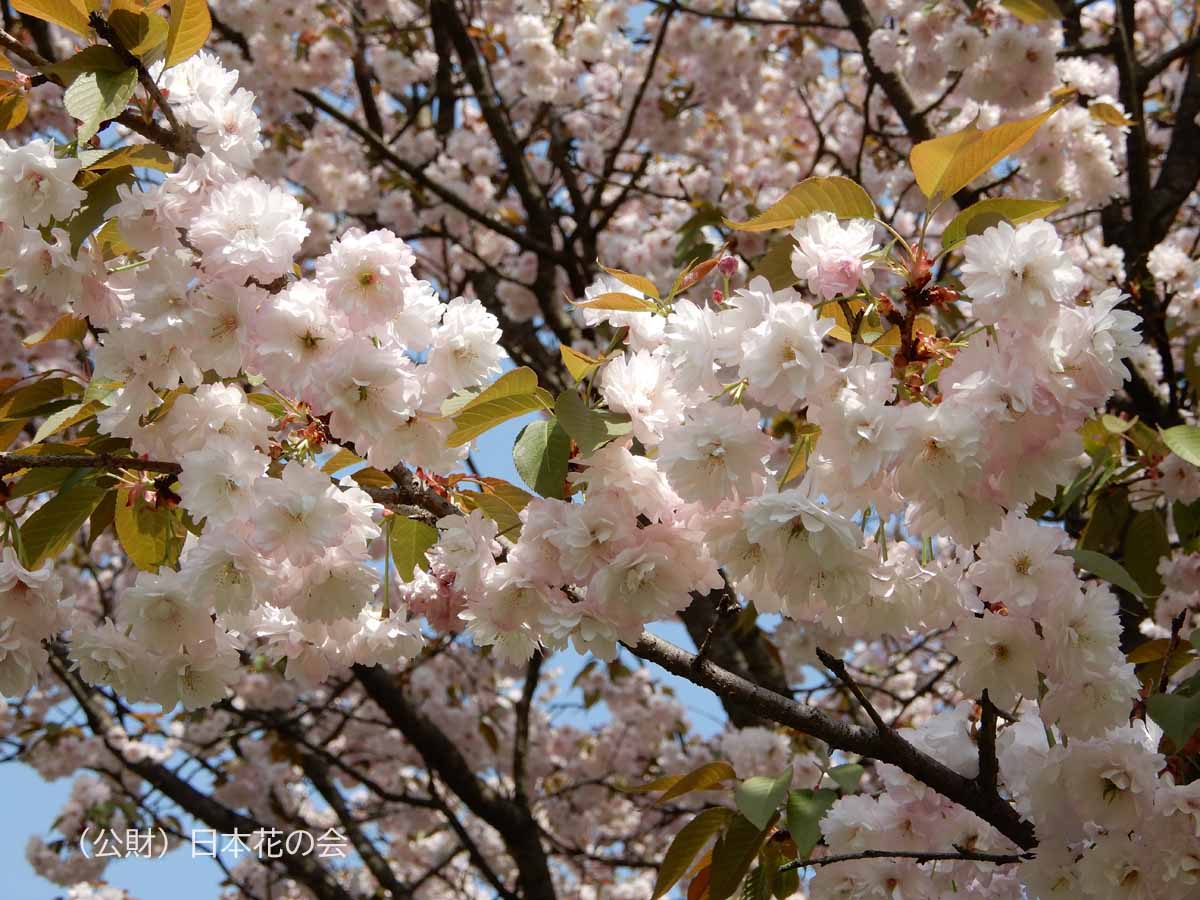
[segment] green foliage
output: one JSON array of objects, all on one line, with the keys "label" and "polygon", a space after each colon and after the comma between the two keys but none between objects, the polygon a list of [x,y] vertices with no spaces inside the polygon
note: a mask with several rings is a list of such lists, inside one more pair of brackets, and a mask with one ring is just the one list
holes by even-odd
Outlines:
[{"label": "green foliage", "polygon": [[1200,426],[1180,425],[1165,430],[1162,434],[1162,438],[1173,453],[1193,465],[1200,466]]},{"label": "green foliage", "polygon": [[570,390],[559,395],[555,404],[555,410],[557,421],[578,446],[581,454],[586,457],[613,439],[631,433],[632,423],[628,416],[610,411],[589,408],[577,392]]},{"label": "green foliage", "polygon": [[737,776],[729,762],[715,761],[701,766],[675,781],[669,786],[658,800],[660,804],[695,791],[703,791],[711,789],[726,781],[733,781]]},{"label": "green foliage", "polygon": [[537,377],[531,368],[521,367],[504,374],[484,390],[465,402],[452,417],[456,428],[447,441],[451,447],[465,445],[502,422],[535,411],[554,411],[553,396],[537,385]]},{"label": "green foliage", "polygon": [[1125,535],[1123,545],[1124,565],[1138,584],[1142,586],[1146,596],[1155,597],[1163,592],[1163,583],[1157,571],[1158,564],[1162,557],[1170,554],[1170,540],[1162,513],[1157,510],[1145,510],[1136,513]]},{"label": "green foliage", "polygon": [[555,418],[533,422],[523,428],[513,447],[513,459],[515,467],[526,484],[541,496],[556,499],[564,499],[566,495],[565,487],[571,443],[571,439]]},{"label": "green foliage", "polygon": [[765,828],[787,796],[793,775],[791,767],[777,777],[763,776],[755,776],[740,783],[735,791],[735,803],[740,813],[761,830]]},{"label": "green foliage", "polygon": [[733,895],[749,870],[767,836],[767,829],[760,829],[742,815],[734,816],[713,848],[709,900],[724,900]]},{"label": "green foliage", "polygon": [[866,768],[860,764],[852,763],[835,766],[828,770],[828,774],[845,794],[857,793]]},{"label": "green foliage", "polygon": [[130,560],[141,570],[153,572],[164,566],[173,567],[178,560],[186,535],[180,511],[164,506],[156,506],[146,503],[142,497],[128,488],[121,488],[117,493],[114,521],[116,534]]},{"label": "green foliage", "polygon": [[88,22],[88,8],[83,0],[12,0],[11,5],[13,9],[60,26],[81,36],[85,36],[91,31]]},{"label": "green foliage", "polygon": [[1115,585],[1139,597],[1144,597],[1144,593],[1139,585],[1129,573],[1121,564],[1098,552],[1084,549],[1074,549],[1069,552],[1081,569],[1090,572],[1098,577]]},{"label": "green foliage", "polygon": [[1061,108],[1061,99],[1047,110],[1032,117],[1002,124],[991,129],[979,130],[973,123],[961,131],[916,144],[910,152],[910,163],[918,185],[932,206],[936,206],[969,184],[1029,141],[1042,124]]},{"label": "green foliage", "polygon": [[757,260],[750,274],[750,280],[759,277],[766,277],[773,291],[781,291],[797,283],[800,279],[794,272],[791,262],[791,255],[797,244],[796,240],[789,235],[785,235],[770,243],[765,254]]},{"label": "green foliage", "polygon": [[651,900],[662,897],[685,875],[702,849],[714,835],[724,828],[733,816],[732,811],[719,807],[714,807],[702,811],[678,832],[669,847],[659,868]]},{"label": "green foliage", "polygon": [[132,67],[113,72],[105,69],[81,72],[66,90],[63,99],[68,113],[80,122],[76,138],[81,145],[96,134],[102,123],[118,116],[126,107],[138,84],[137,71]]},{"label": "green foliage", "polygon": [[87,195],[80,207],[68,223],[72,252],[77,253],[84,240],[101,225],[107,212],[118,201],[118,188],[133,181],[135,172],[129,166],[109,170],[87,186],[85,190]]},{"label": "green foliage", "polygon": [[786,822],[788,830],[797,848],[799,859],[806,859],[822,838],[819,822],[837,799],[837,793],[829,789],[804,789],[791,791],[787,799]]},{"label": "green foliage", "polygon": [[205,0],[172,0],[165,51],[165,66],[171,67],[183,62],[195,54],[204,46],[212,27],[211,17]]},{"label": "green foliage", "polygon": [[22,564],[31,569],[38,568],[45,560],[53,558],[66,548],[76,533],[100,503],[107,489],[88,478],[81,478],[69,486],[65,486],[53,497],[32,513],[22,525],[20,531]]},{"label": "green foliage", "polygon": [[1147,711],[1153,720],[1162,727],[1165,735],[1171,742],[1177,752],[1182,750],[1200,725],[1200,695],[1186,696],[1177,693],[1172,695],[1156,694],[1149,697],[1146,702]]},{"label": "green foliage", "polygon": [[438,541],[438,531],[428,524],[417,519],[395,516],[388,518],[388,546],[398,575],[406,583],[412,580],[417,566],[426,571],[429,567],[427,552]]},{"label": "green foliage", "polygon": [[798,220],[819,212],[830,212],[841,218],[875,218],[875,206],[866,191],[852,180],[841,176],[815,176],[806,179],[787,192],[782,198],[760,214],[742,222],[725,219],[726,226],[741,231],[758,232],[791,227]]},{"label": "green foliage", "polygon": [[979,201],[958,213],[941,234],[943,249],[948,250],[962,243],[969,236],[981,233],[988,228],[1000,222],[1007,222],[1014,225],[1043,217],[1067,204],[1067,199],[1047,200],[1008,198],[992,198]]}]

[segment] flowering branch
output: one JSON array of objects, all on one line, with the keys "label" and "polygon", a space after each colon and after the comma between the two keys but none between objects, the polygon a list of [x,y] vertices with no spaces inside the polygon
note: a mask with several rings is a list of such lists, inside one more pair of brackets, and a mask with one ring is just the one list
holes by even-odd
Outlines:
[{"label": "flowering branch", "polygon": [[156,107],[160,110],[170,126],[174,151],[184,156],[203,153],[190,127],[180,121],[140,58],[130,51],[117,32],[99,12],[92,12],[89,17],[89,23],[99,36],[109,44],[125,64],[136,70],[139,82]]},{"label": "flowering branch", "polygon": [[956,847],[955,851],[916,851],[866,850],[854,853],[833,855],[792,861],[782,866],[780,871],[785,871],[857,860],[898,858],[903,859],[911,859],[920,864],[938,861],[969,861],[986,862],[1002,865],[1019,863],[1034,858],[1032,853],[1005,854],[981,852]]},{"label": "flowering branch", "polygon": [[984,791],[974,780],[966,778],[916,748],[893,732],[868,729],[838,720],[813,707],[801,704],[722,669],[708,660],[696,665],[695,655],[644,631],[639,641],[626,647],[636,655],[712,691],[723,699],[733,699],[769,720],[795,729],[825,742],[832,748],[848,751],[893,765],[979,816],[1023,849],[1031,849],[1038,845],[1033,826],[997,793]]}]

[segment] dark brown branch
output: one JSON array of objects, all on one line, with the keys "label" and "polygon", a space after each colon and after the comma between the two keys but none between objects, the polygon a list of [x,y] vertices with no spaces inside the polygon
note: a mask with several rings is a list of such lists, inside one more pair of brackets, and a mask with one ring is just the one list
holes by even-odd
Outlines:
[{"label": "dark brown branch", "polygon": [[[48,663],[57,676],[69,690],[84,713],[91,731],[103,741],[109,752],[125,766],[199,821],[224,834],[251,833],[264,830],[263,824],[221,804],[210,796],[202,793],[165,766],[145,759],[129,759],[108,737],[118,726],[106,709],[95,701],[91,689],[69,670],[62,654],[53,648]],[[280,860],[290,877],[303,884],[320,900],[355,900],[352,896],[335,881],[333,875],[310,856],[285,852]]]},{"label": "dark brown branch", "polygon": [[854,679],[850,675],[844,662],[821,648],[816,646],[815,651],[822,664],[826,666],[851,693],[866,712],[881,737],[887,735],[895,735],[894,731],[878,712]]},{"label": "dark brown branch", "polygon": [[530,717],[533,699],[538,686],[543,658],[543,654],[537,650],[527,664],[522,694],[516,708],[512,769],[515,797],[519,802],[526,803],[527,792],[525,783],[530,729]]},{"label": "dark brown branch", "polygon": [[392,675],[382,668],[355,665],[353,671],[366,693],[383,711],[391,722],[418,752],[431,772],[435,773],[472,812],[498,832],[517,866],[520,891],[523,900],[557,900],[545,850],[542,846],[536,822],[528,806],[497,794],[476,777],[473,768],[450,738],[408,699]]},{"label": "dark brown branch", "polygon": [[510,240],[525,250],[559,260],[561,255],[551,246],[542,244],[523,233],[487,216],[471,204],[440,184],[429,178],[424,172],[424,167],[413,164],[401,157],[369,129],[316,94],[307,90],[297,89],[296,93],[314,107],[342,124],[367,143],[371,150],[410,178],[422,188],[436,195],[445,203],[473,221]]},{"label": "dark brown branch", "polygon": [[[171,152],[181,155],[191,152],[198,152],[189,133],[185,138],[181,133],[173,132],[152,121],[148,121],[131,110],[125,110],[112,120]],[[0,46],[37,70],[51,64],[50,60],[27,46],[18,39],[4,30],[0,28]],[[37,75],[37,77],[63,87],[61,79],[56,76]]]},{"label": "dark brown branch", "polygon": [[126,65],[136,70],[139,83],[167,121],[175,144],[174,151],[185,156],[189,154],[202,154],[202,150],[197,143],[190,127],[180,121],[141,60],[127,48],[117,32],[98,12],[92,12],[89,17],[89,23],[99,36],[107,42]]},{"label": "dark brown branch", "polygon": [[854,853],[834,855],[793,861],[781,867],[781,871],[812,867],[857,860],[898,858],[913,860],[919,864],[940,861],[965,861],[986,862],[1002,865],[1019,863],[1033,858],[1033,854],[1026,853],[1016,854],[1005,854],[991,853],[969,850],[964,848],[951,851],[911,851],[865,850]]},{"label": "dark brown branch", "polygon": [[696,665],[692,654],[645,632],[638,643],[628,647],[634,654],[714,692],[721,698],[734,700],[763,718],[795,729],[825,742],[832,748],[851,752],[897,766],[911,776],[977,815],[1023,849],[1031,849],[1038,845],[1033,826],[998,794],[983,791],[973,779],[968,779],[911,745],[893,732],[861,727],[836,719],[820,710],[797,702],[722,669],[708,660]]},{"label": "dark brown branch", "polygon": [[[27,456],[4,452],[0,457],[0,477],[25,469],[48,468],[86,468],[152,472],[164,474],[178,474],[182,467],[176,462],[144,459],[108,453],[89,455],[57,455]],[[421,485],[410,471],[402,466],[397,466],[388,472],[397,485],[393,488],[361,488],[376,501],[387,505],[416,507],[435,517],[457,514],[457,508],[447,499]]]},{"label": "dark brown branch", "polygon": [[411,889],[402,884],[387,861],[364,832],[337,787],[330,778],[327,766],[315,756],[301,753],[300,760],[301,767],[309,781],[334,812],[352,845],[379,886],[391,900],[413,900],[414,894]]},{"label": "dark brown branch", "polygon": [[996,739],[998,723],[998,710],[991,700],[988,691],[984,689],[980,698],[981,714],[977,738],[978,744],[979,770],[977,780],[982,790],[996,792],[999,770],[996,746]]},{"label": "dark brown branch", "polygon": [[816,28],[834,30],[846,30],[846,26],[834,25],[818,20],[786,19],[748,15],[735,12],[731,13],[698,9],[675,2],[667,2],[667,0],[649,0],[656,7],[673,9],[685,14],[697,17],[746,25],[756,25],[770,27]]}]

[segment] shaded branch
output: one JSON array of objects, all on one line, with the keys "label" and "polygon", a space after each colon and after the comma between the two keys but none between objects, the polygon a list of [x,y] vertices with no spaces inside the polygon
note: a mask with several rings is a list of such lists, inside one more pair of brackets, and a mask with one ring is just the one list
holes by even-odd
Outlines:
[{"label": "shaded branch", "polygon": [[781,867],[780,871],[785,871],[857,860],[898,858],[913,860],[920,864],[938,861],[966,861],[987,862],[999,865],[1019,863],[1034,858],[1031,853],[1010,854],[990,853],[957,848],[953,851],[913,851],[867,850],[846,854],[833,855],[790,862]]},{"label": "shaded branch", "polygon": [[832,748],[851,752],[897,766],[909,775],[982,818],[1022,849],[1031,849],[1038,845],[1033,826],[998,794],[982,790],[974,780],[966,778],[913,746],[892,732],[881,732],[848,723],[728,672],[706,660],[697,665],[692,654],[644,631],[637,645],[625,645],[634,654],[710,690],[723,699],[734,700],[765,719],[790,727],[823,741]]}]

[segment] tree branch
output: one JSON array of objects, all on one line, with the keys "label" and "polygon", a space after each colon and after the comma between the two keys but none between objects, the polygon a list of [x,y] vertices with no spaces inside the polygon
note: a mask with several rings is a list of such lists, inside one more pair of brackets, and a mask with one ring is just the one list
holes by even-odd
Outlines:
[{"label": "tree branch", "polygon": [[956,848],[954,851],[911,851],[867,850],[846,854],[832,855],[789,862],[781,867],[780,871],[785,871],[857,860],[898,858],[915,860],[918,864],[939,861],[967,861],[986,862],[1002,865],[1019,863],[1034,858],[1031,853],[1010,854],[990,853]]},{"label": "tree branch", "polygon": [[365,691],[422,757],[427,767],[443,781],[470,810],[498,832],[516,863],[521,894],[524,900],[557,900],[545,851],[542,847],[536,822],[527,806],[496,794],[476,777],[472,768],[455,744],[423,713],[411,703],[389,673],[381,668],[355,665],[352,670]]},{"label": "tree branch", "polygon": [[638,644],[625,646],[636,655],[712,691],[723,699],[734,700],[766,719],[795,729],[825,742],[832,748],[851,752],[897,766],[911,776],[977,815],[1022,849],[1031,849],[1038,845],[1033,826],[998,794],[983,791],[975,781],[964,777],[890,732],[882,733],[838,720],[821,711],[764,688],[718,667],[708,660],[695,665],[693,655],[644,631]]}]

